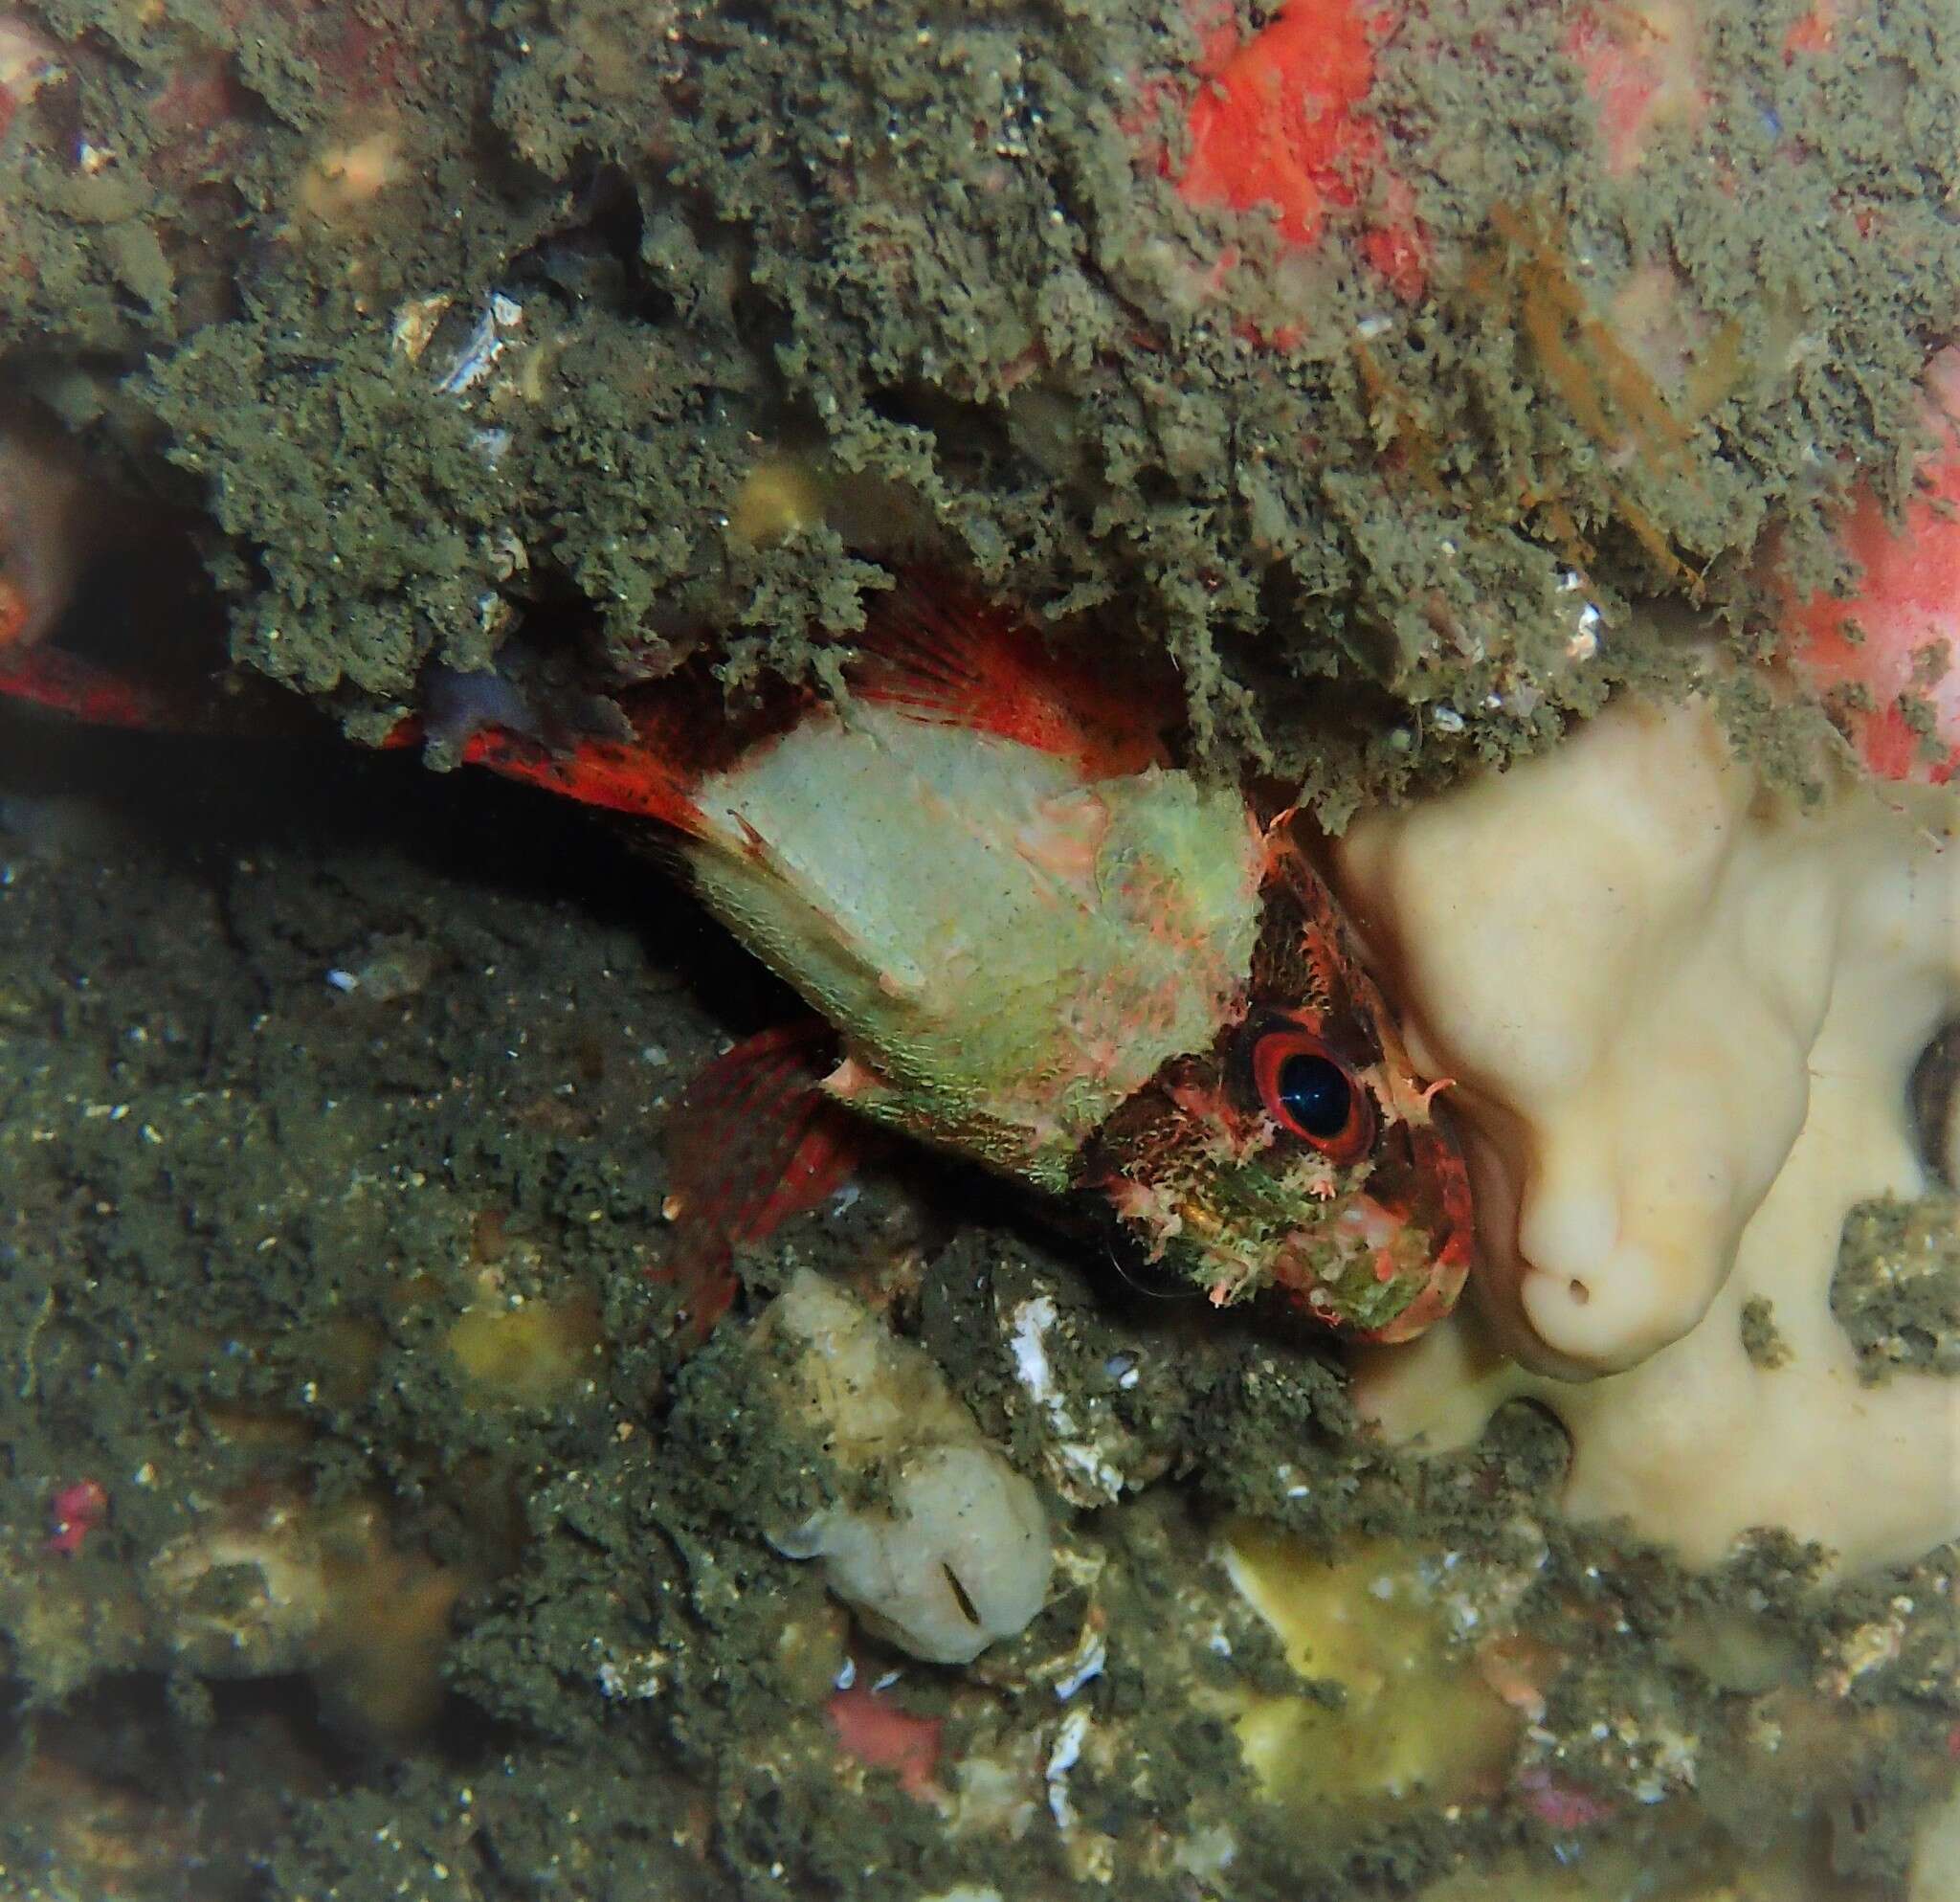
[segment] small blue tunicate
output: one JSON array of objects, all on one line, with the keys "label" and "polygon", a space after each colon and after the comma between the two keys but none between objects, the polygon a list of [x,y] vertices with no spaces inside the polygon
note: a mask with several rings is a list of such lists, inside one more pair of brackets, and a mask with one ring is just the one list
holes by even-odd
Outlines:
[{"label": "small blue tunicate", "polygon": [[484,727],[495,727],[532,738],[541,738],[540,721],[518,686],[495,670],[459,671],[437,663],[427,668],[423,677],[423,708],[430,737],[459,746]]}]

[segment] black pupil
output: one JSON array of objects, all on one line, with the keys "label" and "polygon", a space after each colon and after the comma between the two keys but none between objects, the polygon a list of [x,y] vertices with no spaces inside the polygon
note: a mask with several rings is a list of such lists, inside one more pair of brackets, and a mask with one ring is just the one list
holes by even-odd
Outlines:
[{"label": "black pupil", "polygon": [[1324,1056],[1301,1053],[1287,1058],[1279,1069],[1278,1092],[1281,1103],[1299,1129],[1315,1137],[1331,1138],[1340,1134],[1348,1123],[1352,1089],[1341,1067]]}]

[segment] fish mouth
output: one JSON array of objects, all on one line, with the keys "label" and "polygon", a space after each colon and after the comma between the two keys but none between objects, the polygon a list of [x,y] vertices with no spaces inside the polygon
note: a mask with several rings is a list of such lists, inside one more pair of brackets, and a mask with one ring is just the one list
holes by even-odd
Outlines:
[{"label": "fish mouth", "polygon": [[[1398,1123],[1367,1189],[1351,1197],[1331,1225],[1350,1238],[1348,1287],[1359,1286],[1361,1298],[1349,1304],[1346,1324],[1357,1339],[1394,1345],[1414,1339],[1455,1309],[1477,1259],[1476,1210],[1459,1125],[1448,1105],[1432,1102],[1425,1094],[1423,1118]],[[1368,1281],[1378,1284],[1379,1298],[1370,1298]],[[1303,1297],[1310,1308],[1319,1309],[1309,1289]]]},{"label": "fish mouth", "polygon": [[1379,1344],[1398,1344],[1415,1338],[1455,1308],[1465,1284],[1473,1258],[1468,1233],[1452,1233],[1436,1254],[1427,1278],[1395,1317],[1362,1333],[1361,1338]]},{"label": "fish mouth", "polygon": [[1202,1184],[1183,1183],[1169,1191],[1118,1176],[1096,1182],[1084,1199],[1100,1209],[1106,1253],[1119,1275],[1135,1289],[1157,1298],[1204,1294],[1216,1307],[1232,1306],[1271,1287],[1322,1326],[1351,1339],[1386,1343],[1410,1341],[1453,1309],[1470,1272],[1474,1251],[1470,1186],[1446,1115],[1430,1122],[1392,1125],[1365,1187],[1354,1186],[1272,1223],[1272,1210],[1220,1208]]},{"label": "fish mouth", "polygon": [[1436,1211],[1404,1211],[1362,1194],[1354,1197],[1326,1226],[1296,1231],[1282,1242],[1273,1257],[1272,1279],[1314,1318],[1355,1339],[1389,1344],[1412,1340],[1451,1310],[1462,1290],[1472,1262],[1471,1226],[1447,1210],[1437,1222],[1419,1219]]},{"label": "fish mouth", "polygon": [[1427,1269],[1418,1277],[1400,1258],[1402,1251],[1390,1240],[1370,1238],[1374,1222],[1349,1224],[1344,1220],[1340,1228],[1296,1231],[1275,1251],[1271,1278],[1307,1315],[1332,1329],[1370,1339],[1384,1338],[1419,1296]]},{"label": "fish mouth", "polygon": [[1121,1279],[1139,1293],[1154,1300],[1191,1299],[1201,1291],[1196,1275],[1169,1250],[1151,1251],[1132,1227],[1113,1213],[1102,1225],[1102,1238],[1106,1258]]},{"label": "fish mouth", "polygon": [[1200,1204],[1177,1205],[1178,1228],[1169,1236],[1157,1235],[1105,1204],[1098,1223],[1105,1256],[1121,1279],[1138,1292],[1156,1299],[1207,1297],[1214,1307],[1227,1308],[1270,1287],[1323,1326],[1348,1338],[1388,1343],[1411,1340],[1454,1308],[1471,1264],[1467,1226],[1448,1222],[1437,1235],[1411,1214],[1360,1194],[1330,1209],[1323,1222],[1291,1228],[1256,1245]]}]

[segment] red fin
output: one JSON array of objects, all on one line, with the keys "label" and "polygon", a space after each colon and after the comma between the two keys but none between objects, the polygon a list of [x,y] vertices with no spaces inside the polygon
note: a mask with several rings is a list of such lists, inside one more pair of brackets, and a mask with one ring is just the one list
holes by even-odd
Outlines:
[{"label": "red fin", "polygon": [[760,1242],[790,1217],[818,1206],[850,1176],[863,1149],[864,1126],[820,1091],[835,1041],[828,1025],[812,1020],[772,1028],[748,1039],[709,1064],[685,1091],[669,1125],[668,1149],[673,1251],[657,1277],[679,1285],[686,1302],[688,1330],[697,1341],[703,1338],[732,1301],[736,1287],[731,1264],[736,1249]]},{"label": "red fin", "polygon": [[591,737],[559,750],[500,728],[485,728],[473,735],[462,748],[464,761],[603,809],[656,819],[693,835],[702,830],[703,818],[690,793],[700,774],[651,745]]},{"label": "red fin", "polygon": [[1036,632],[1010,612],[932,576],[909,576],[868,604],[868,622],[849,676],[852,691],[869,701],[899,706],[918,719],[987,731],[1074,761],[1089,779],[1135,772],[1167,760],[1163,735],[1177,716],[1169,698],[1156,684],[1065,660],[1049,652]]},{"label": "red fin", "polygon": [[[706,823],[693,794],[704,778],[730,764],[753,744],[793,723],[808,703],[808,693],[785,688],[745,708],[730,708],[713,676],[701,672],[660,681],[614,697],[612,706],[630,727],[632,737],[587,733],[561,745],[491,727],[473,734],[461,750],[465,761],[602,809],[654,819],[698,837]],[[419,726],[406,728],[408,738],[420,734]]]},{"label": "red fin", "polygon": [[33,646],[0,653],[0,698],[11,698],[90,725],[166,732],[199,731],[221,724],[215,713],[200,718],[177,697],[148,683],[124,677],[50,646]]},{"label": "red fin", "polygon": [[[589,738],[560,751],[496,727],[478,731],[462,749],[465,760],[604,808],[658,819],[686,831],[698,830],[702,817],[687,791],[695,776],[659,744],[657,726],[649,716],[641,742]],[[216,700],[195,708],[186,696],[113,672],[54,647],[38,646],[11,652],[0,649],[0,698],[11,698],[90,725],[166,732],[215,732],[240,729],[237,709]],[[413,715],[399,722],[378,744],[391,750],[418,744],[426,737],[423,721]]]}]

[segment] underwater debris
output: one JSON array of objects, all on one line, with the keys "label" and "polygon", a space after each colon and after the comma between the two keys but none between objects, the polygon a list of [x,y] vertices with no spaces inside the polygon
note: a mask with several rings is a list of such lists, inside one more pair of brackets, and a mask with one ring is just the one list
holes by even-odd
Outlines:
[{"label": "underwater debris", "polygon": [[[1660,578],[1693,601],[1701,598],[1704,578],[1675,552],[1665,532],[1637,493],[1652,483],[1698,483],[1699,464],[1689,453],[1694,425],[1735,390],[1742,378],[1739,323],[1731,319],[1693,347],[1673,400],[1612,318],[1596,308],[1550,231],[1549,213],[1541,206],[1525,211],[1499,204],[1489,213],[1499,242],[1467,269],[1461,291],[1515,326],[1537,376],[1604,456],[1609,504],[1653,561]],[[1584,539],[1545,471],[1527,462],[1521,474],[1520,509],[1528,516],[1542,513],[1570,559],[1581,564],[1597,558],[1597,548]],[[1663,268],[1636,283],[1664,282],[1662,297],[1679,307],[1691,297],[1688,284]],[[1666,320],[1672,328],[1684,328],[1686,318],[1678,310]]]}]

